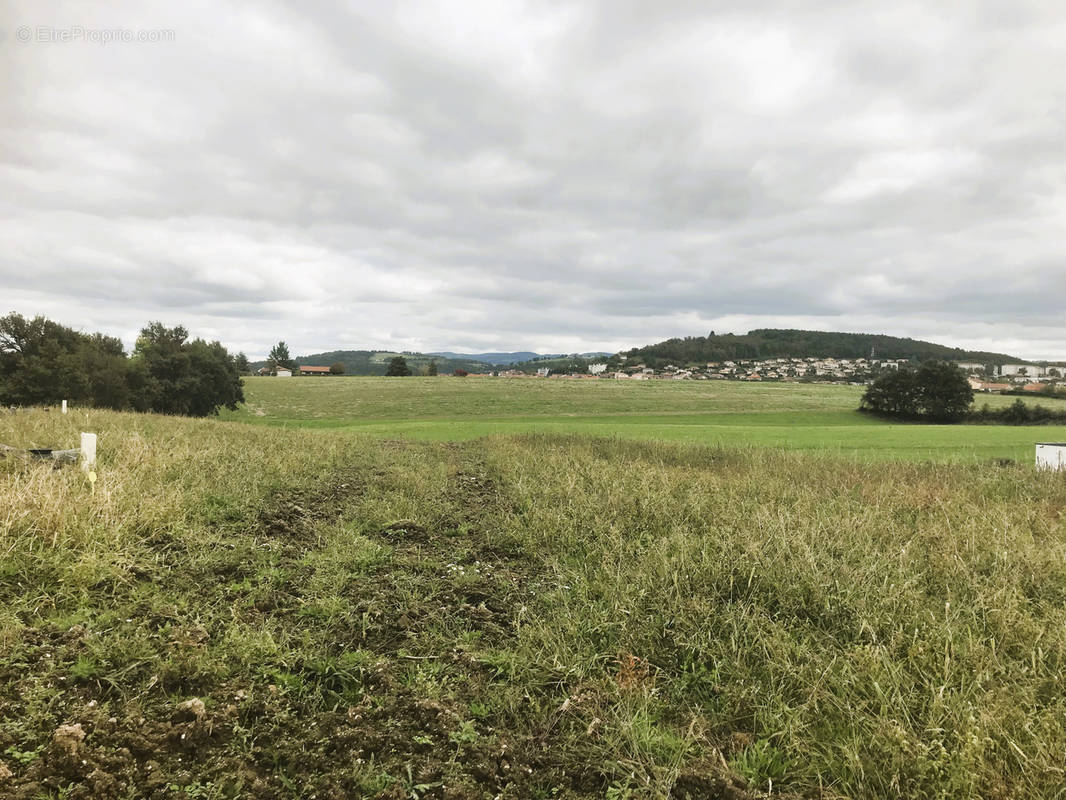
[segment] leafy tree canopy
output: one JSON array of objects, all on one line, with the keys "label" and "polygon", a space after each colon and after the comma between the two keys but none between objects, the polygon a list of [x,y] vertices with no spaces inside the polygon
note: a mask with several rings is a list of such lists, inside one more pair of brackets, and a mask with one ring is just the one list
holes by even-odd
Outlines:
[{"label": "leafy tree canopy", "polygon": [[28,320],[14,313],[0,318],[0,403],[23,405],[55,405],[64,399],[86,406],[200,416],[216,413],[219,407],[235,408],[244,398],[236,362],[219,342],[190,341],[184,327],[167,328],[156,321],[142,330],[131,358],[127,358],[119,339],[98,334],[86,335],[39,316]]},{"label": "leafy tree canopy", "polygon": [[55,404],[64,398],[78,404],[119,409],[127,407],[129,401],[128,364],[120,339],[99,334],[86,335],[40,316],[28,320],[15,312],[0,318],[0,403],[7,405],[32,405]]},{"label": "leafy tree canopy", "polygon": [[387,377],[403,377],[411,375],[411,371],[407,364],[406,359],[402,356],[396,356],[391,359],[386,374]]},{"label": "leafy tree canopy", "polygon": [[187,341],[188,333],[184,327],[166,328],[162,323],[152,322],[140,332],[132,359],[133,366],[143,377],[143,384],[134,400],[135,408],[163,413],[196,416],[205,416],[216,413],[220,407],[235,409],[244,399],[239,374],[234,361],[218,341],[209,343],[201,339]]},{"label": "leafy tree canopy", "polygon": [[952,364],[938,361],[926,361],[916,370],[906,368],[888,371],[876,379],[867,389],[862,399],[860,408],[878,413],[902,418],[923,419],[935,422],[948,423],[961,421],[967,414],[973,401],[973,392],[964,373]]}]

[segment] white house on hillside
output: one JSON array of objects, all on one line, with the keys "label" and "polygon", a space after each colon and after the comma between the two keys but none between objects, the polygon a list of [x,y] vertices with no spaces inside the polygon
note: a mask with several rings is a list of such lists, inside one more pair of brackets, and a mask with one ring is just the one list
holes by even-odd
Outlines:
[{"label": "white house on hillside", "polygon": [[1005,364],[1000,367],[999,372],[1000,376],[1023,376],[1031,378],[1044,376],[1046,373],[1046,368],[1037,365],[1025,364]]}]

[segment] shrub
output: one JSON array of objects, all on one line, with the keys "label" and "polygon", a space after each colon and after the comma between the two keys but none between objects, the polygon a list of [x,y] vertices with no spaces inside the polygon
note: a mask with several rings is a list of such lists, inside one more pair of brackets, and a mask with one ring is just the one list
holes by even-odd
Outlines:
[{"label": "shrub", "polygon": [[867,389],[861,401],[860,409],[895,417],[911,419],[921,419],[944,423],[959,422],[966,416],[973,401],[973,392],[964,373],[953,365],[945,362],[926,361],[916,370],[904,368],[887,372],[876,379]]},{"label": "shrub", "polygon": [[969,415],[969,421],[976,423],[995,423],[1015,425],[1066,424],[1066,411],[1060,411],[1037,404],[1032,406],[1027,405],[1023,400],[1017,399],[1007,408],[991,410],[986,403],[980,410]]}]

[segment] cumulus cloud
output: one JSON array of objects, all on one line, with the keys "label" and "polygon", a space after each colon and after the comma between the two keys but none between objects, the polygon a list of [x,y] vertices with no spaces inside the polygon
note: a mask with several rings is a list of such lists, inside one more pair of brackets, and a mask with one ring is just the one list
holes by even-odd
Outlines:
[{"label": "cumulus cloud", "polygon": [[[615,0],[527,3],[519,0],[237,4],[135,2],[97,6],[9,2],[0,49],[0,312],[45,313],[69,324],[132,336],[150,318],[181,324],[257,356],[282,337],[299,353],[339,348],[611,350],[678,335],[774,326],[885,332],[1038,357],[1066,358],[1065,278],[1059,244],[1066,217],[1066,154],[1063,149],[1066,20],[1053,0],[956,4],[775,0],[767,3]],[[92,41],[89,32],[112,30],[149,41]]]}]

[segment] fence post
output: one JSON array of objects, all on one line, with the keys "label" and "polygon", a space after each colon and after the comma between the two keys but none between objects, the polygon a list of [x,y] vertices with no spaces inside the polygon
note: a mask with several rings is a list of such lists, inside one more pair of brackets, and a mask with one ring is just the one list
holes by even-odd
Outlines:
[{"label": "fence post", "polygon": [[61,405],[62,414],[66,415],[68,410],[67,405],[67,400],[65,399],[63,400],[62,401],[62,407]]},{"label": "fence post", "polygon": [[97,446],[97,435],[94,433],[87,433],[83,432],[81,435],[81,465],[84,470],[90,470],[95,466]]}]

